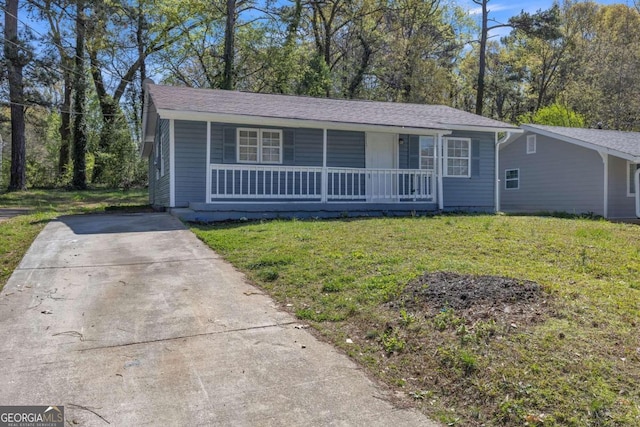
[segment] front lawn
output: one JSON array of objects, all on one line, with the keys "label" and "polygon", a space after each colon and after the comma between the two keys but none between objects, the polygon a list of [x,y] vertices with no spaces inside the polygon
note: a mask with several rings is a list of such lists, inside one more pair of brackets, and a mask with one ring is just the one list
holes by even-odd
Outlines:
[{"label": "front lawn", "polygon": [[[191,225],[196,234],[281,303],[385,382],[399,388],[432,418],[451,425],[640,425],[640,227],[592,220],[501,216],[441,216],[430,218],[391,218],[321,221],[282,221]],[[516,287],[527,286],[527,293]]]},{"label": "front lawn", "polygon": [[11,275],[23,257],[32,242],[48,221],[60,215],[97,212],[103,212],[111,208],[125,208],[138,209],[143,208],[148,202],[147,190],[142,189],[130,190],[126,191],[101,189],[81,191],[47,190],[32,190],[20,192],[0,193],[0,209],[4,208],[15,209],[19,208],[28,210],[29,214],[19,216],[0,222],[0,291]]}]

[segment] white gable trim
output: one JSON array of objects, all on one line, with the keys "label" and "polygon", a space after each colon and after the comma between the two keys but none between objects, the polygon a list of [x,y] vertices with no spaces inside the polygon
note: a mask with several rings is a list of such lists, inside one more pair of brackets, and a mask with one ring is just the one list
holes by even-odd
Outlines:
[{"label": "white gable trim", "polygon": [[640,162],[640,157],[636,157],[632,155],[613,149],[601,146],[588,142],[574,138],[565,136],[554,132],[533,127],[525,125],[520,126],[526,131],[556,139],[576,145],[602,153],[606,153],[628,160],[635,162]]}]

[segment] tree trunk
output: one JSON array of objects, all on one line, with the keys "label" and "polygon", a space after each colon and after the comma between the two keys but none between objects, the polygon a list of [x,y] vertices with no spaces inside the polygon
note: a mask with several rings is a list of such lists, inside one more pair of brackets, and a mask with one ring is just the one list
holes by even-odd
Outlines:
[{"label": "tree trunk", "polygon": [[349,85],[347,92],[347,99],[354,99],[363,81],[366,71],[368,70],[373,52],[373,48],[367,39],[361,34],[357,36],[361,44],[362,50],[359,66]]},{"label": "tree trunk", "polygon": [[488,13],[487,6],[488,0],[482,0],[482,23],[480,43],[478,76],[477,83],[476,103],[475,114],[482,115],[483,111],[485,78],[486,58],[486,51],[488,27]]},{"label": "tree trunk", "polygon": [[235,42],[236,9],[236,0],[227,0],[226,5],[226,20],[224,46],[224,51],[223,55],[224,67],[221,88],[228,90],[233,90],[235,86],[234,79]]},{"label": "tree trunk", "polygon": [[65,67],[63,73],[64,94],[63,103],[61,110],[61,123],[59,129],[61,140],[61,144],[59,154],[58,172],[60,176],[64,176],[67,171],[67,168],[70,157],[71,135],[71,112],[72,90],[72,73],[68,70],[71,66],[70,62],[62,60]]},{"label": "tree trunk", "polygon": [[86,131],[86,122],[84,117],[86,90],[86,84],[84,62],[85,40],[85,7],[84,0],[76,0],[76,42],[75,65],[75,93],[74,104],[76,112],[73,129],[74,142],[73,147],[73,187],[79,189],[84,189],[87,187],[86,176],[86,146],[87,142]]},{"label": "tree trunk", "polygon": [[144,82],[147,78],[146,69],[146,45],[144,35],[147,30],[147,23],[141,6],[138,11],[138,22],[136,34],[136,39],[138,50],[138,57],[141,58],[139,73],[140,77],[140,107],[138,120],[141,124],[144,113]]},{"label": "tree trunk", "polygon": [[11,176],[8,191],[26,190],[26,155],[25,132],[24,105],[23,66],[19,51],[19,44],[17,27],[18,5],[18,0],[7,0],[5,8],[4,50],[7,67],[9,84],[12,140],[11,145]]}]

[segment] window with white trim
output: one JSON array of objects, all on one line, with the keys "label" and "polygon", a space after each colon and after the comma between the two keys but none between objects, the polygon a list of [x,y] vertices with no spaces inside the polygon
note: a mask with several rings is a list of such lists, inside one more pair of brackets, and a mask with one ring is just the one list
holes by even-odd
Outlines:
[{"label": "window with white trim", "polygon": [[631,197],[635,196],[636,191],[635,186],[635,173],[637,169],[640,169],[640,164],[633,163],[628,161],[627,164],[627,197]]},{"label": "window with white trim", "polygon": [[446,138],[444,144],[444,168],[445,176],[450,177],[471,177],[471,140],[467,138]]},{"label": "window with white trim", "polygon": [[510,190],[515,190],[519,189],[519,169],[506,169],[505,172],[505,189]]},{"label": "window with white trim", "polygon": [[435,138],[432,136],[419,136],[419,145],[420,169],[435,171]]},{"label": "window with white trim", "polygon": [[528,135],[526,141],[526,153],[529,154],[535,154],[537,149],[537,144],[536,135]]},{"label": "window with white trim", "polygon": [[278,164],[282,163],[283,143],[282,131],[270,129],[255,129],[239,128],[237,131],[237,161],[240,163],[261,163]]}]

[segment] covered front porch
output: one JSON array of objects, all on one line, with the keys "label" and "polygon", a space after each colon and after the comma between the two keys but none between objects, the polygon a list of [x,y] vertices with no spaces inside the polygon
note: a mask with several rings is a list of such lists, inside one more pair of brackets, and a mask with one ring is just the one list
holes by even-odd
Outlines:
[{"label": "covered front porch", "polygon": [[[287,131],[266,130],[270,137],[269,154],[273,164],[265,164],[266,151],[256,155],[255,145],[251,147],[246,135],[260,133],[249,129],[238,128],[236,132],[233,148],[237,150],[235,158],[226,157],[226,161],[219,161],[226,156],[216,158],[208,153],[207,158],[211,159],[207,166],[205,206],[210,204],[225,209],[224,204],[238,204],[240,209],[246,209],[253,202],[263,207],[295,203],[318,204],[353,203],[370,205],[377,204],[438,204],[441,180],[438,176],[438,159],[436,147],[441,144],[442,134],[437,134],[421,137],[393,132],[338,132],[322,129],[316,144],[319,149],[314,156],[313,142],[305,143],[304,132],[294,132],[294,137]],[[254,157],[243,161],[246,148],[253,149]],[[266,149],[264,142],[260,149]]]}]

